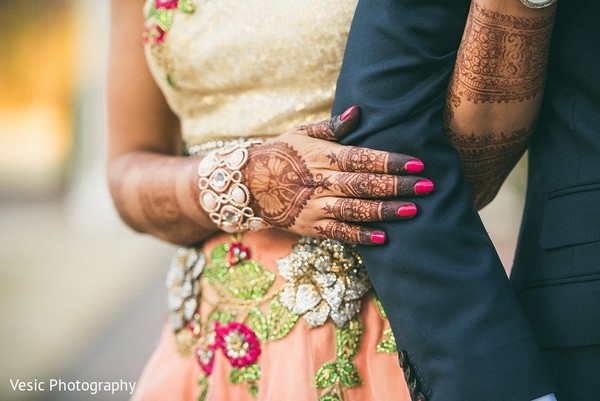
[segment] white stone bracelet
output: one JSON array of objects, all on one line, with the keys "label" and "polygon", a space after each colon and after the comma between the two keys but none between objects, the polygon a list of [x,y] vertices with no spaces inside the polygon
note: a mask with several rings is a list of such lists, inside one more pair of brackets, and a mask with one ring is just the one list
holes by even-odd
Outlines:
[{"label": "white stone bracelet", "polygon": [[213,222],[222,230],[229,233],[238,233],[263,229],[270,226],[263,219],[254,215],[254,211],[249,207],[251,196],[249,190],[242,182],[243,176],[241,170],[248,161],[248,148],[263,142],[258,140],[250,140],[228,148],[218,149],[210,152],[200,162],[198,168],[199,179],[198,184],[200,191],[199,201],[202,208],[206,211]]}]

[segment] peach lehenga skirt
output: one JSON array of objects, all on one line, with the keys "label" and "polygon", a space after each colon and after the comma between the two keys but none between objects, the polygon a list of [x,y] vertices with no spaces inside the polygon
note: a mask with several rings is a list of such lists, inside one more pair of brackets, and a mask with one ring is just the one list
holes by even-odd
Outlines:
[{"label": "peach lehenga skirt", "polygon": [[180,401],[194,400],[217,401],[376,401],[410,401],[403,373],[398,363],[394,340],[383,310],[373,294],[361,259],[352,247],[333,241],[299,238],[281,231],[271,229],[234,238],[222,234],[206,242],[201,249],[181,248],[175,257],[168,276],[170,321],[164,328],[159,344],[138,381],[133,400]]}]

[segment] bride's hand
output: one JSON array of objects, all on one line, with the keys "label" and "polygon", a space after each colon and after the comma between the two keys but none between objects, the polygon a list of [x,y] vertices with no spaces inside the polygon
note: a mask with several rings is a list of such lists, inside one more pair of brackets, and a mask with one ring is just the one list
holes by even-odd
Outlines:
[{"label": "bride's hand", "polygon": [[433,188],[433,182],[412,174],[423,171],[423,162],[411,156],[337,144],[333,142],[349,133],[358,125],[360,114],[358,107],[354,106],[342,114],[316,124],[306,125],[282,134],[260,145],[249,148],[249,160],[242,170],[245,184],[252,195],[251,207],[255,214],[274,226],[302,235],[331,238],[351,243],[368,244],[380,244],[386,241],[385,232],[352,223],[369,222],[400,220],[414,217],[418,210],[413,203],[396,199],[402,197],[428,194]]}]

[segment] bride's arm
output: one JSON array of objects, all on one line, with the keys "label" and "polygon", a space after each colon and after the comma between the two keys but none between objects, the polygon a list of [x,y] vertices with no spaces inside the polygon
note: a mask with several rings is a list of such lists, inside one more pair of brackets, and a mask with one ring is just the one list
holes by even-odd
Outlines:
[{"label": "bride's arm", "polygon": [[[249,148],[249,159],[242,171],[244,182],[253,198],[252,207],[257,215],[276,226],[298,234],[326,237],[367,244],[379,243],[386,238],[379,230],[357,226],[354,222],[406,219],[415,216],[416,206],[410,202],[386,199],[400,195],[424,194],[433,189],[430,182],[410,173],[419,173],[424,166],[417,159],[404,155],[343,146],[333,142],[357,125],[360,115],[358,108],[351,108],[348,113],[325,121],[291,130],[261,145]],[[155,84],[146,65],[141,37],[143,0],[131,1],[112,0],[111,5],[111,41],[108,78],[108,104],[109,122],[107,168],[108,182],[117,211],[123,220],[136,231],[150,234],[172,243],[186,245],[200,242],[219,230],[199,205],[198,166],[201,159],[181,157],[181,139],[178,120],[169,109],[162,94]],[[285,194],[303,194],[293,204]]]},{"label": "bride's arm", "polygon": [[136,231],[149,233],[173,243],[188,244],[200,241],[217,229],[198,206],[194,178],[197,161],[174,155],[181,154],[178,120],[169,109],[160,90],[154,83],[146,65],[141,34],[143,30],[143,0],[131,1],[111,1],[111,35],[108,72],[108,139],[107,172],[109,185],[116,208],[123,221]]},{"label": "bride's arm", "polygon": [[518,0],[473,0],[457,57],[454,73],[448,91],[444,120],[446,133],[459,152],[463,169],[472,189],[477,207],[482,208],[494,198],[504,180],[527,148],[541,104],[546,74],[549,45],[554,17],[555,5],[540,9],[528,9]]}]

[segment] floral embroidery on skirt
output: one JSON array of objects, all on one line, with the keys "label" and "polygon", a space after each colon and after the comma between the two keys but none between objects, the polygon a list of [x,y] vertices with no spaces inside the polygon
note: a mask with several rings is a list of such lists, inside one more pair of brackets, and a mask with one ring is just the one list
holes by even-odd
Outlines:
[{"label": "floral embroidery on skirt", "polygon": [[[213,247],[208,258],[199,248],[179,248],[171,266],[168,277],[170,321],[175,332],[179,353],[196,357],[201,370],[199,400],[203,400],[209,387],[215,358],[226,358],[231,367],[227,381],[233,385],[244,385],[253,397],[257,397],[262,373],[258,364],[263,343],[283,339],[301,319],[311,328],[329,324],[335,325],[335,359],[321,365],[314,374],[313,384],[320,392],[320,401],[344,401],[344,388],[360,386],[363,380],[352,360],[360,348],[363,327],[359,312],[365,297],[373,293],[361,258],[353,246],[332,240],[303,237],[293,248],[290,254],[277,260],[278,274],[285,279],[284,285],[274,285],[277,276],[251,259],[251,251],[236,237],[232,242],[219,244]],[[391,328],[383,331],[380,343],[376,347],[376,352],[395,353],[396,348]],[[199,308],[200,304],[211,309],[203,320]],[[201,286],[211,289],[214,299],[208,299]],[[385,313],[380,303],[373,294],[382,318],[385,319]]]}]

